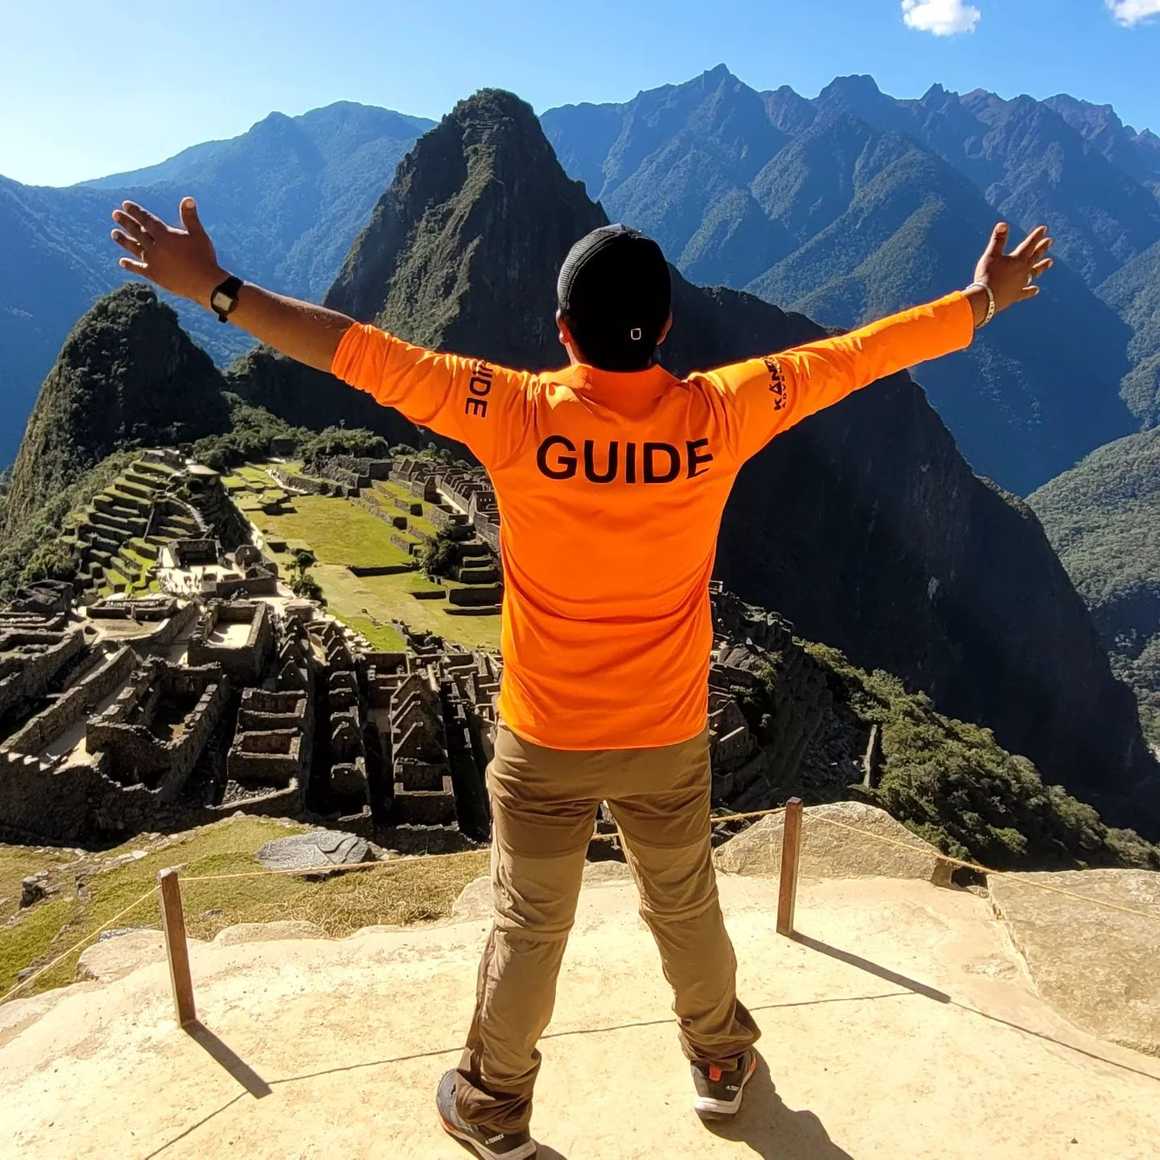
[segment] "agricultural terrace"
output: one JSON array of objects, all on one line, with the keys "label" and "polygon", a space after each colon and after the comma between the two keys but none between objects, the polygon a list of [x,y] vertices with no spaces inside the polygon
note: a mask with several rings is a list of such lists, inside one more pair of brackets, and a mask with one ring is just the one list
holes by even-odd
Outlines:
[{"label": "agricultural terrace", "polygon": [[[413,630],[432,632],[469,648],[499,649],[499,616],[494,614],[458,615],[447,612],[446,592],[460,585],[451,580],[431,581],[418,569],[410,552],[399,544],[416,545],[436,533],[436,525],[425,515],[407,513],[405,531],[391,523],[401,515],[400,503],[417,504],[414,494],[393,481],[376,481],[355,498],[289,492],[269,473],[271,467],[298,474],[301,464],[244,464],[224,479],[225,486],[245,516],[263,533],[268,554],[276,560],[284,577],[290,573],[295,552],[307,548],[317,561],[309,573],[320,587],[331,613],[367,638],[373,648],[389,651],[402,650],[403,640],[392,622],[398,621]],[[374,570],[374,574],[357,575],[351,569]]]}]

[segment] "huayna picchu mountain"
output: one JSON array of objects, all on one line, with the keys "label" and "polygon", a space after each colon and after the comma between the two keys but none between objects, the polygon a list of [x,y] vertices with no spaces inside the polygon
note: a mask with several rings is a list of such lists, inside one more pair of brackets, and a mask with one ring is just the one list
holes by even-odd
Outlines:
[{"label": "huayna picchu mountain", "polygon": [[[1131,692],[1115,680],[1092,621],[1029,508],[973,474],[921,390],[901,374],[814,418],[779,439],[743,471],[724,521],[717,572],[741,597],[788,614],[804,636],[838,646],[862,667],[887,669],[930,694],[941,711],[990,725],[1005,748],[1031,756],[1046,776],[1098,805],[1110,820],[1155,833],[1160,822],[1160,772],[1143,741]],[[561,364],[553,323],[555,274],[569,243],[607,218],[557,163],[529,106],[510,94],[487,90],[462,103],[416,145],[349,255],[326,301],[408,338],[474,356],[539,369]],[[824,334],[813,322],[735,290],[697,288],[674,273],[674,330],[662,359],[675,373],[780,349]],[[230,388],[296,423],[318,424],[354,414],[393,440],[414,442],[417,434],[393,412],[374,409],[326,375],[304,371],[262,350],[231,371]]]},{"label": "huayna picchu mountain", "polygon": [[101,298],[74,326],[41,388],[12,470],[11,484],[0,513],[0,536],[17,529],[38,507],[112,453],[137,446],[184,443],[229,429],[229,409],[221,391],[224,381],[207,354],[190,340],[170,307],[160,302],[152,289],[140,283],[129,283]]}]

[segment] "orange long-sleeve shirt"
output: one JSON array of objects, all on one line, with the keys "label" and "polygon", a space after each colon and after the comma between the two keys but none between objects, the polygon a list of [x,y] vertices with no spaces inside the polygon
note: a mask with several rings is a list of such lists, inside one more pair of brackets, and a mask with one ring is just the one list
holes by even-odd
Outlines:
[{"label": "orange long-sleeve shirt", "polygon": [[637,748],[678,743],[695,735],[705,726],[712,631],[708,591],[722,512],[740,466],[774,436],[876,379],[969,345],[974,331],[972,309],[963,294],[956,293],[836,338],[678,379],[659,366],[632,373],[607,372],[582,364],[536,375],[412,346],[370,325],[355,324],[343,335],[333,361],[332,373],[422,426],[466,444],[489,471],[497,495],[505,589],[500,640],[505,664],[498,711],[512,731],[534,743],[562,749]]}]

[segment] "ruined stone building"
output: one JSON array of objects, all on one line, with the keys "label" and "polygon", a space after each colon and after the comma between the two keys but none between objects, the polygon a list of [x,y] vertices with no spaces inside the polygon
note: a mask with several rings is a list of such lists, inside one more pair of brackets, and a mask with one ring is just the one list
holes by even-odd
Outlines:
[{"label": "ruined stone building", "polygon": [[329,793],[345,812],[370,812],[372,797],[368,776],[366,741],[364,735],[365,707],[359,680],[358,664],[343,631],[334,620],[313,620],[307,627],[309,641],[322,666],[321,716],[324,728]]},{"label": "ruined stone building", "polygon": [[224,601],[215,599],[207,603],[196,630],[190,639],[188,653],[190,665],[218,664],[239,685],[258,684],[273,658],[275,642],[272,612],[269,605],[256,601]]},{"label": "ruined stone building", "polygon": [[310,780],[314,731],[314,708],[312,690],[267,691],[259,688],[247,688],[242,691],[235,734],[227,756],[226,768],[229,779],[249,794],[270,797],[274,790],[288,815],[298,814],[305,805]]}]

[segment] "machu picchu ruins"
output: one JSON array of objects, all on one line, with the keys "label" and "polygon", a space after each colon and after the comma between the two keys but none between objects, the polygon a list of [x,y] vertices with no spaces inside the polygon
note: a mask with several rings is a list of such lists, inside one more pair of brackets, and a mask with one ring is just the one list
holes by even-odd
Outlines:
[{"label": "machu picchu ruins", "polygon": [[[177,830],[236,812],[309,820],[397,843],[486,841],[490,827],[484,773],[491,756],[501,669],[495,626],[502,597],[498,509],[489,480],[482,469],[411,451],[376,459],[347,455],[243,465],[224,475],[171,450],[146,450],[89,504],[69,532],[83,566],[74,584],[46,580],[24,588],[0,614],[0,826],[14,841],[107,842],[146,830]],[[824,709],[824,685],[811,702],[808,681],[764,709],[760,694],[769,671],[810,668],[783,621],[744,606],[715,586],[719,625],[709,683],[715,803],[745,806],[770,801],[773,786],[795,773]],[[314,531],[362,512],[374,520],[357,543],[334,550]],[[401,582],[393,612],[359,604],[342,585]],[[761,711],[777,717],[777,744],[761,738]],[[318,599],[301,581],[322,575]],[[473,623],[485,644],[463,638]]]}]

